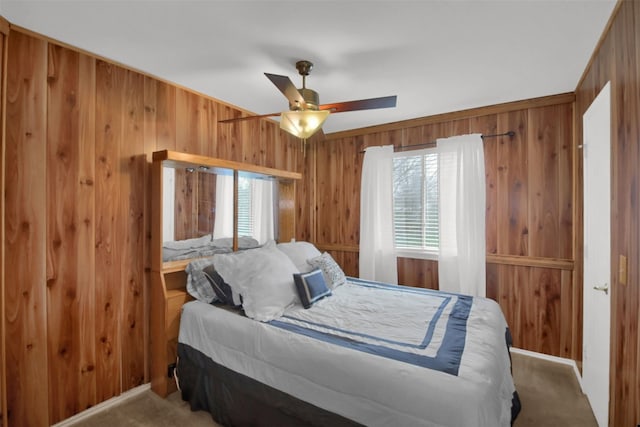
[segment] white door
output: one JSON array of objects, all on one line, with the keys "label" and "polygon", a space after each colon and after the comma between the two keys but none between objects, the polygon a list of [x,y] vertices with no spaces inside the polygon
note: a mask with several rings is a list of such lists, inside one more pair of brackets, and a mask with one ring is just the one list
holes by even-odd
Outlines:
[{"label": "white door", "polygon": [[611,206],[610,193],[610,86],[608,82],[583,116],[584,202],[584,274],[583,365],[582,387],[590,403],[599,426],[603,427],[608,426],[609,392],[610,326],[610,282],[611,272],[610,217]]}]

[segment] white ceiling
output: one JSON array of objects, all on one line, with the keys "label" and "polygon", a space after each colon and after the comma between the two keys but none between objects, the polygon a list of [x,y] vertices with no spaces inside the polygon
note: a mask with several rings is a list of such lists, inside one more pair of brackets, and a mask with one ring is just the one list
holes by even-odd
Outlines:
[{"label": "white ceiling", "polygon": [[615,6],[616,0],[513,0],[423,1],[305,0],[271,1],[86,0],[64,1],[0,0],[0,12],[9,22],[200,92],[258,114],[282,111],[288,108],[287,100],[265,76],[264,72],[286,75],[300,88],[301,82],[294,65],[297,60],[308,59],[316,65],[307,80],[307,86],[319,92],[321,104],[391,95],[398,95],[397,108],[332,114],[322,128],[327,133],[506,102],[573,91]]}]

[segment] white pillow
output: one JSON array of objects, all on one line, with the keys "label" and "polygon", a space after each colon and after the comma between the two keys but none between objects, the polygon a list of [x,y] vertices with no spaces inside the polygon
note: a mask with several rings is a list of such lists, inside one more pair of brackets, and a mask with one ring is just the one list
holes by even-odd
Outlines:
[{"label": "white pillow", "polygon": [[277,248],[282,251],[288,256],[298,269],[300,273],[305,273],[309,272],[314,268],[306,261],[309,259],[315,258],[321,255],[321,253],[312,243],[301,241],[299,242],[295,242],[281,243],[277,244]]},{"label": "white pillow", "polygon": [[242,296],[242,305],[247,316],[253,319],[266,322],[279,317],[283,314],[286,307],[298,301],[297,291],[293,279],[293,274],[299,272],[292,261],[282,252],[275,248],[275,243],[267,243],[261,248],[249,250],[232,254],[222,254],[214,256],[214,266],[221,276],[230,286]]}]

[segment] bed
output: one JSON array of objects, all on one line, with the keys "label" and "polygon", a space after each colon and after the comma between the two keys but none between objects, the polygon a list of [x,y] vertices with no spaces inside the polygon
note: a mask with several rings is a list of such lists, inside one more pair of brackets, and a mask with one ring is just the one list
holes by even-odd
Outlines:
[{"label": "bed", "polygon": [[[248,250],[240,254],[224,254],[212,256],[202,285],[211,284],[213,292],[193,294],[197,300],[184,304],[180,321],[176,378],[183,397],[194,410],[206,409],[222,425],[278,425],[457,426],[509,426],[520,409],[510,369],[508,328],[498,304],[488,299],[387,284],[346,277],[327,253],[322,254],[309,243],[299,242]],[[199,268],[206,266],[208,261],[199,260]]]}]

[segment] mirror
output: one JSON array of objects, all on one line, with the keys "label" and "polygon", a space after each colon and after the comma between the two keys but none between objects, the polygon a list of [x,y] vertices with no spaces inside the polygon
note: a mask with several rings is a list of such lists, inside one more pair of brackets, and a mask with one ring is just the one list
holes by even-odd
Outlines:
[{"label": "mirror", "polygon": [[[233,171],[220,169],[215,172],[201,171],[188,167],[179,167],[163,166],[163,242],[175,241],[201,237],[212,233],[216,210],[216,185],[218,174],[222,177],[228,176],[233,180]],[[228,194],[228,199],[220,198],[221,205],[233,205],[233,193]]]},{"label": "mirror", "polygon": [[163,246],[162,250],[163,262],[190,259],[233,251],[234,221],[234,181],[237,180],[237,225],[238,249],[246,249],[256,247],[277,237],[278,199],[278,188],[276,179],[267,175],[242,171],[235,173],[233,169],[197,167],[170,164],[163,166],[162,228]]},{"label": "mirror", "polygon": [[296,182],[302,178],[300,173],[222,159],[166,150],[153,152],[152,175],[152,216],[151,255],[153,271],[181,271],[191,259],[259,246],[269,240],[290,241],[296,234]]}]

